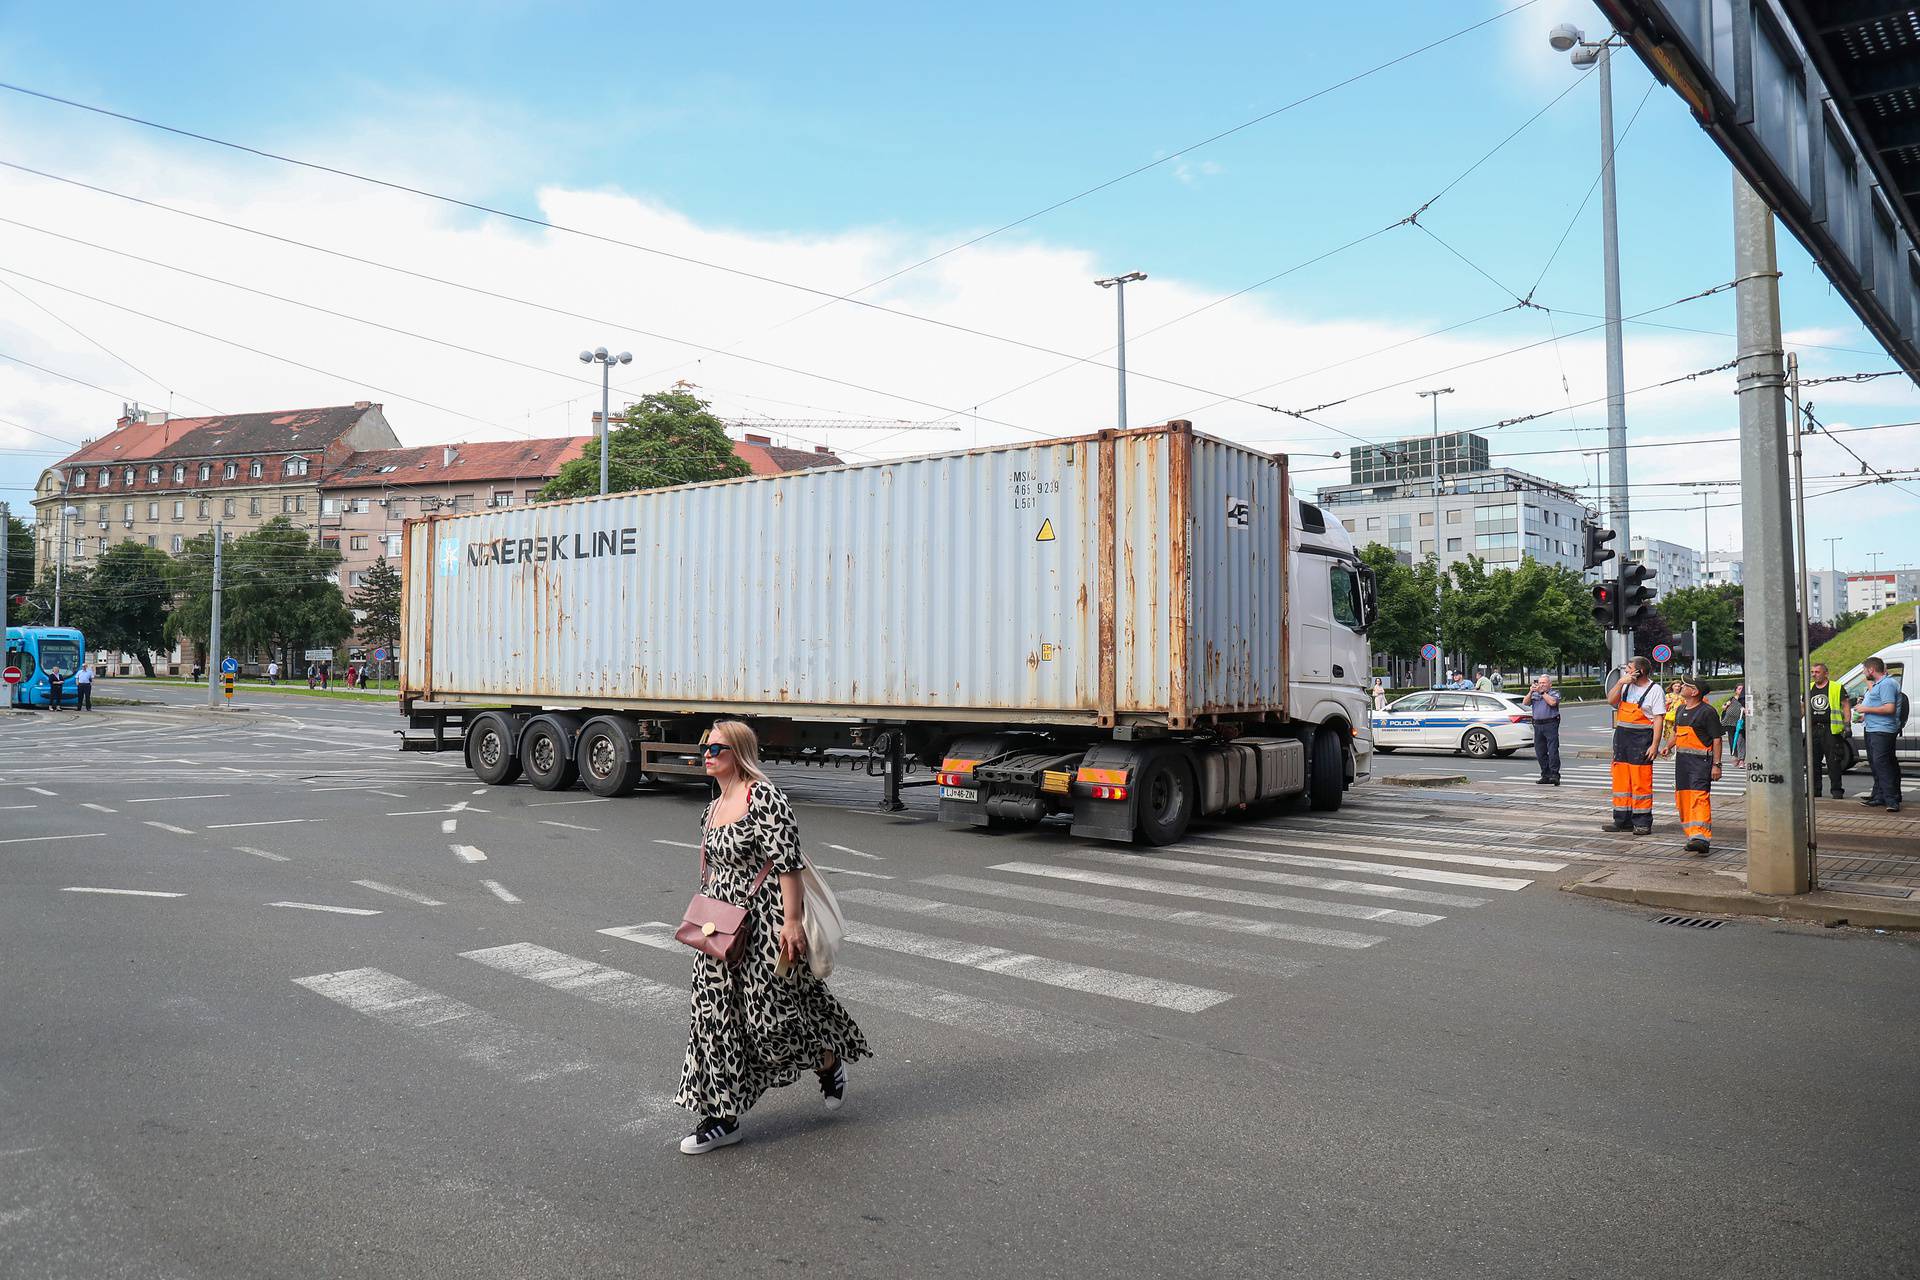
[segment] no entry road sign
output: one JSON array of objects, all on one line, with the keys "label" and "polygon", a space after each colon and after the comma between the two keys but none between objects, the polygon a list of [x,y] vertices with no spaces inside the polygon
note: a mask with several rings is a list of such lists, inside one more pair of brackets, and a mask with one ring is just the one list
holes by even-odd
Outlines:
[{"label": "no entry road sign", "polygon": [[15,666],[8,666],[0,676],[7,685],[17,685],[23,680],[21,669]]}]

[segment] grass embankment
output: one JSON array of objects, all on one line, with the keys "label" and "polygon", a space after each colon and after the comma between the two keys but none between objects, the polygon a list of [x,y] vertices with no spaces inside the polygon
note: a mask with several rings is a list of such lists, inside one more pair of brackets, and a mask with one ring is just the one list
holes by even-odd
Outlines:
[{"label": "grass embankment", "polygon": [[1873,653],[1900,641],[1902,625],[1914,618],[1912,605],[1893,605],[1863,619],[1816,649],[1813,655],[1813,661],[1826,663],[1833,677],[1838,679]]},{"label": "grass embankment", "polygon": [[[274,686],[262,681],[235,681],[235,698],[240,701],[246,693],[266,693],[334,700],[379,703],[392,703],[397,700],[398,692],[391,688],[382,691],[378,688],[366,691],[336,687],[332,689],[306,688],[303,678],[300,683],[284,681]],[[173,677],[118,677],[130,684],[145,685],[167,685],[199,689],[205,689],[205,682]]]}]

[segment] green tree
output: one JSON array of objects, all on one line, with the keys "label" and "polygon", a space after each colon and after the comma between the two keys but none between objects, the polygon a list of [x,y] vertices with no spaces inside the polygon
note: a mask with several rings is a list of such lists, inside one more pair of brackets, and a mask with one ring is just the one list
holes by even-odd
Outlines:
[{"label": "green tree", "polygon": [[1405,660],[1416,659],[1421,645],[1432,637],[1432,600],[1431,581],[1423,594],[1413,568],[1400,562],[1388,545],[1373,542],[1360,550],[1360,559],[1375,574],[1377,586],[1377,618],[1369,633],[1370,645],[1374,652]]},{"label": "green tree", "polygon": [[11,605],[11,597],[31,594],[34,582],[33,527],[18,516],[11,514],[6,517],[7,546],[6,589],[9,597],[8,620],[16,624],[20,621],[21,607]]},{"label": "green tree", "polygon": [[[340,552],[319,546],[284,518],[276,518],[253,532],[228,542],[222,551],[222,646],[230,652],[261,649],[277,652],[339,644],[353,631],[353,616],[337,584],[331,578],[341,560]],[[213,547],[211,533],[190,540],[171,565],[171,577],[179,598],[166,626],[169,639],[189,639],[204,648],[210,627]]]},{"label": "green tree", "polygon": [[[611,429],[608,450],[609,492],[623,492],[748,475],[752,469],[734,452],[723,422],[710,412],[708,403],[682,391],[649,393],[625,410],[622,425]],[[599,440],[589,440],[582,457],[565,464],[540,493],[541,500],[598,494]]]},{"label": "green tree", "polygon": [[1671,626],[1671,635],[1689,638],[1692,626],[1698,625],[1699,651],[1694,660],[1714,667],[1738,659],[1742,649],[1739,630],[1740,608],[1743,598],[1742,588],[1733,584],[1677,589],[1658,602],[1658,612]]},{"label": "green tree", "polygon": [[359,618],[359,633],[375,647],[384,647],[397,661],[401,602],[402,578],[382,554],[362,576],[362,584],[353,595],[351,603]]},{"label": "green tree", "polygon": [[67,593],[72,601],[71,624],[84,632],[89,650],[106,650],[135,655],[147,677],[154,674],[152,653],[169,648],[167,624],[173,589],[170,558],[166,553],[140,543],[124,541],[108,548],[87,574],[83,584],[74,584],[70,572]]}]

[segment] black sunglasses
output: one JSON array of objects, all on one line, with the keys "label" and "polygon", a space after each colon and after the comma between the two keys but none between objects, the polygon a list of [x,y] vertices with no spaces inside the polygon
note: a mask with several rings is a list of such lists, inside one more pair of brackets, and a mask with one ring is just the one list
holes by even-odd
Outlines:
[{"label": "black sunglasses", "polygon": [[700,753],[703,757],[712,758],[732,749],[728,744],[720,743],[705,743],[700,746]]}]

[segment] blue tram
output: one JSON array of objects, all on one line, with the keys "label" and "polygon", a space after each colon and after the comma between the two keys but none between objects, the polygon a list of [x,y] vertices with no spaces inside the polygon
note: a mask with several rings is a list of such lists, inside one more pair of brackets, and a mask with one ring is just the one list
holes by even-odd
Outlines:
[{"label": "blue tram", "polygon": [[4,666],[18,667],[24,677],[11,691],[11,705],[32,708],[48,708],[51,704],[50,671],[57,671],[63,679],[64,689],[63,705],[73,706],[73,677],[85,656],[84,636],[80,630],[68,627],[10,626],[6,631]]}]

